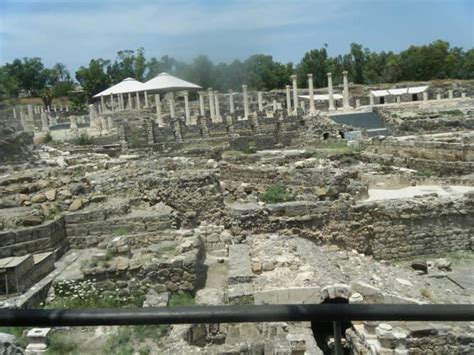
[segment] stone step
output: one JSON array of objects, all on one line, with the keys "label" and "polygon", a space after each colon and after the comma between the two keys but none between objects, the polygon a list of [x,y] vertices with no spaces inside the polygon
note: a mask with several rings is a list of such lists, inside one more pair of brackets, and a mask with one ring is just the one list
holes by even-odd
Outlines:
[{"label": "stone step", "polygon": [[229,246],[229,257],[228,280],[228,284],[231,285],[242,283],[248,283],[252,282],[255,277],[251,269],[251,265],[248,245],[244,244],[237,244]]}]

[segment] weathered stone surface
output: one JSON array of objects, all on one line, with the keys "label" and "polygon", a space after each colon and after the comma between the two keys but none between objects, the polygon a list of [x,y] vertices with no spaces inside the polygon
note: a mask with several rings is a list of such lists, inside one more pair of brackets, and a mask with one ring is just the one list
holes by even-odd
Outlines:
[{"label": "weathered stone surface", "polygon": [[82,199],[75,199],[70,205],[68,209],[70,211],[76,211],[82,208],[83,204]]}]

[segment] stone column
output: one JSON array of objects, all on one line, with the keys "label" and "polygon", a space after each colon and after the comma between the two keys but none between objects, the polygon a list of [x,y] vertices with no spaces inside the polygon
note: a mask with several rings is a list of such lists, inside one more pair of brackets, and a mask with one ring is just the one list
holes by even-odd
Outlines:
[{"label": "stone column", "polygon": [[136,107],[139,111],[141,107],[140,102],[140,97],[139,92],[136,92]]},{"label": "stone column", "polygon": [[448,91],[448,96],[451,101],[453,98],[453,91],[454,90],[450,89]]},{"label": "stone column", "polygon": [[244,108],[244,119],[248,119],[249,115],[249,107],[248,96],[248,92],[247,85],[242,85],[243,94]]},{"label": "stone column", "polygon": [[57,112],[57,107],[56,104],[53,108],[54,112]]},{"label": "stone column", "polygon": [[233,98],[233,94],[232,90],[227,91],[229,92],[229,101],[230,113],[234,113],[235,111],[234,103]]},{"label": "stone column", "polygon": [[92,104],[90,104],[89,107],[89,112],[90,128],[97,128],[96,122],[97,116],[97,114],[95,110],[95,106]]},{"label": "stone column", "polygon": [[66,112],[69,112],[69,106],[66,106]]},{"label": "stone column", "polygon": [[70,116],[70,130],[77,130],[78,128],[76,118],[75,116]]},{"label": "stone column", "polygon": [[123,94],[121,94],[123,93],[119,94],[119,104],[120,110],[124,110],[124,105]]},{"label": "stone column", "polygon": [[397,96],[396,99],[397,104],[400,104],[401,102],[401,97],[399,96]]},{"label": "stone column", "polygon": [[31,104],[27,105],[28,118],[29,122],[29,123],[33,123],[34,121],[34,119],[33,106]]},{"label": "stone column", "polygon": [[308,80],[309,98],[309,111],[310,115],[314,115],[315,113],[314,97],[313,78],[313,74],[308,74]]},{"label": "stone column", "polygon": [[187,90],[185,93],[184,91],[184,95],[185,111],[185,119],[186,125],[190,125],[191,124],[190,119],[189,101],[189,96]]},{"label": "stone column", "polygon": [[41,113],[41,119],[42,131],[45,132],[49,132],[49,129],[48,118],[46,114],[47,113],[43,113],[45,112]]},{"label": "stone column", "polygon": [[105,106],[104,97],[102,96],[100,97],[101,103],[101,111],[104,112],[105,110]]},{"label": "stone column", "polygon": [[148,100],[148,96],[147,91],[144,91],[145,107],[147,108],[149,107]]},{"label": "stone column", "polygon": [[291,97],[290,86],[288,85],[286,85],[286,93],[287,107],[287,111],[288,115],[290,115],[292,110],[291,109]]},{"label": "stone column", "polygon": [[204,117],[205,116],[204,99],[202,91],[198,92],[199,96],[199,102],[200,112],[200,116]]},{"label": "stone column", "polygon": [[328,72],[330,73],[327,73],[328,83],[328,91],[329,105],[328,109],[329,111],[333,111],[335,110],[333,94],[333,88],[332,77],[332,73]]},{"label": "stone column", "polygon": [[461,98],[466,98],[466,93],[464,92],[461,93]]},{"label": "stone column", "polygon": [[16,119],[17,119],[17,114],[16,109],[17,108],[13,107],[13,118]]},{"label": "stone column", "polygon": [[219,95],[218,91],[215,91],[214,93],[215,109],[215,113],[216,121],[218,122],[222,122],[222,118],[220,112],[219,99]]},{"label": "stone column", "polygon": [[128,110],[132,110],[133,107],[132,102],[132,98],[131,93],[128,93],[127,96],[127,108]]},{"label": "stone column", "polygon": [[114,111],[113,95],[113,94],[108,95],[110,96],[110,107],[111,111]]},{"label": "stone column", "polygon": [[423,92],[423,101],[428,101],[428,94],[425,90],[425,92]]},{"label": "stone column", "polygon": [[349,109],[351,108],[349,104],[349,93],[348,80],[348,76],[347,78],[348,73],[347,71],[343,71],[343,108],[345,109]]},{"label": "stone column", "polygon": [[359,108],[360,106],[360,99],[356,99],[356,107]]},{"label": "stone column", "polygon": [[111,130],[115,127],[114,126],[113,117],[109,116],[107,117],[107,121],[108,129]]},{"label": "stone column", "polygon": [[170,95],[169,97],[170,115],[171,118],[175,118],[175,109],[174,104],[175,106],[174,99],[174,94],[175,93],[171,92],[168,94]]},{"label": "stone column", "polygon": [[161,102],[160,96],[159,94],[155,94],[156,115],[156,122],[160,128],[164,126],[164,122],[162,117]]},{"label": "stone column", "polygon": [[273,112],[276,112],[278,108],[277,105],[277,101],[275,100],[273,100],[272,104]]},{"label": "stone column", "polygon": [[258,109],[259,111],[263,111],[263,105],[262,92],[260,91],[257,92],[258,105]]},{"label": "stone column", "polygon": [[215,120],[215,106],[214,101],[213,92],[212,88],[208,88],[209,102],[209,110],[210,112],[211,122],[214,122]]},{"label": "stone column", "polygon": [[294,110],[294,114],[297,115],[298,103],[297,84],[297,77],[296,75],[292,75],[291,77],[292,81],[293,91],[293,100]]},{"label": "stone column", "polygon": [[441,95],[442,94],[438,93],[436,95],[436,100],[441,100]]}]

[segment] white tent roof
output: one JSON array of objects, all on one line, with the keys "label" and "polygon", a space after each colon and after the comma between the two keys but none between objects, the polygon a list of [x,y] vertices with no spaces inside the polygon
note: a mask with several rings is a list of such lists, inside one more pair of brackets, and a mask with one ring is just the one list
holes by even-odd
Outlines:
[{"label": "white tent roof", "polygon": [[[329,101],[329,95],[314,95],[314,100],[317,101]],[[334,100],[338,100],[343,99],[343,96],[340,94],[333,94],[333,98]],[[309,101],[309,95],[299,95],[298,97],[304,99],[308,99]]]},{"label": "white tent roof", "polygon": [[167,73],[163,72],[143,84],[142,91],[151,91],[174,90],[199,89],[201,89],[201,87],[197,85],[178,78],[171,75]]},{"label": "white tent roof", "polygon": [[107,96],[111,94],[118,94],[129,93],[139,91],[141,91],[144,84],[143,83],[132,78],[127,78],[115,85],[93,96],[95,97],[106,96]]},{"label": "white tent roof", "polygon": [[395,89],[389,89],[388,91],[390,95],[394,95],[397,96],[405,94],[409,91],[408,90],[407,88],[399,88]]},{"label": "white tent roof", "polygon": [[402,95],[407,93],[412,94],[416,94],[421,93],[427,90],[429,86],[419,86],[421,87],[400,88],[384,90],[377,90],[371,91],[371,94],[376,97],[379,97],[393,95],[397,96]]},{"label": "white tent roof", "polygon": [[379,97],[391,95],[390,94],[387,90],[373,90],[375,91],[371,91],[371,94],[376,97]]},{"label": "white tent roof", "polygon": [[408,93],[412,94],[416,94],[424,92],[428,89],[429,86],[421,86],[419,87],[412,87],[408,88]]}]

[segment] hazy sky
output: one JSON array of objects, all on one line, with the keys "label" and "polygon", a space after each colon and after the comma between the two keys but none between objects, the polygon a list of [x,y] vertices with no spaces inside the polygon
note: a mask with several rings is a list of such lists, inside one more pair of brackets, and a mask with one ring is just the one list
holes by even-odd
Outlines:
[{"label": "hazy sky", "polygon": [[351,42],[361,43],[372,50],[389,50],[398,51],[412,44],[425,44],[437,39],[447,40],[454,46],[474,48],[474,0],[321,0],[315,1],[281,0],[203,0],[199,1],[183,0],[166,1],[154,0],[0,0],[0,65],[22,57],[40,57],[47,66],[60,62],[65,63],[71,71],[95,58],[114,59],[117,50],[144,47],[148,58],[167,54],[182,60],[189,60],[200,54],[206,54],[214,61],[230,61],[235,58],[243,59],[252,54],[260,53],[271,54],[277,60],[298,62],[306,51],[327,44],[330,55],[346,53]]}]

